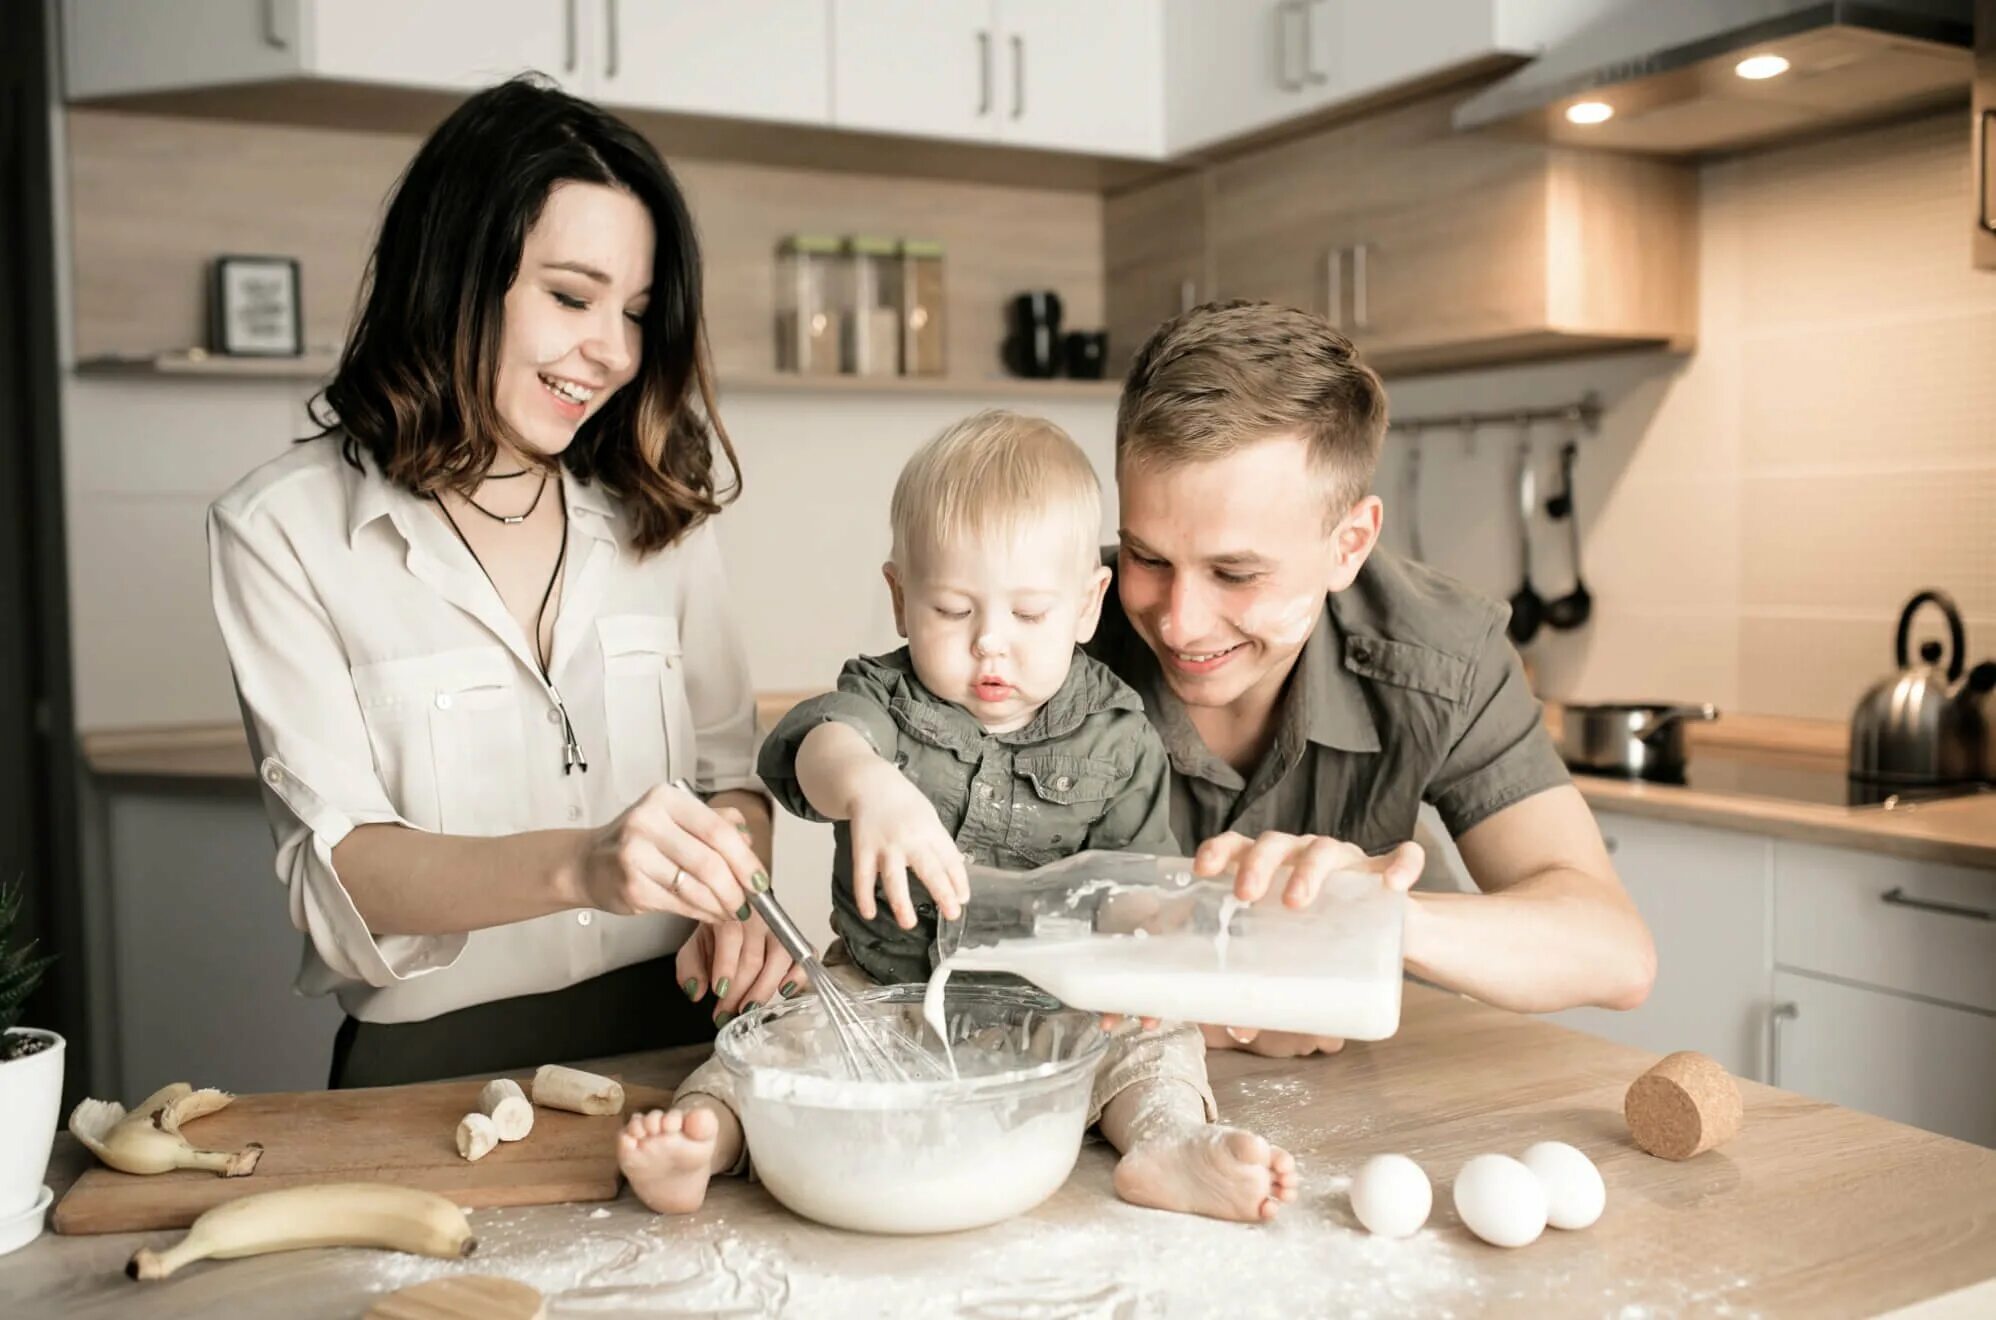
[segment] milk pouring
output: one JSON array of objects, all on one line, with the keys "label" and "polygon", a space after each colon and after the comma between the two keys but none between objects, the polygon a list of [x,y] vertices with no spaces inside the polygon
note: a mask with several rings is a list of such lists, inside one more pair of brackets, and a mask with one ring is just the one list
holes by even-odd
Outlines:
[{"label": "milk pouring", "polygon": [[1283,873],[1261,901],[1245,905],[1233,897],[1233,876],[1194,879],[1189,859],[1090,851],[1028,873],[970,867],[971,898],[959,919],[943,922],[938,931],[939,964],[927,999],[937,1010],[954,971],[1000,971],[1023,977],[1075,1009],[1367,1040],[1384,1039],[1397,1030],[1401,992],[1401,941],[1406,895],[1388,890],[1375,873],[1345,872],[1331,876],[1312,904],[1299,910],[1282,905]]}]

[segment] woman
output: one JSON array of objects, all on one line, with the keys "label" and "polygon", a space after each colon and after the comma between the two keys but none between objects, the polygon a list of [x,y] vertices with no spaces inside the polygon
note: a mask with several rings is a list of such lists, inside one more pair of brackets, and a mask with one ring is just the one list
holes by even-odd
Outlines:
[{"label": "woman", "polygon": [[381,1085],[697,1041],[736,1010],[800,988],[801,977],[749,912],[746,891],[768,886],[770,809],[753,775],[754,698],[710,519],[740,488],[735,451],[717,421],[702,346],[700,255],[688,211],[667,166],[636,132],[591,104],[519,79],[471,97],[422,146],[393,195],[341,365],[313,413],[325,431],[251,474],[214,505],[208,518],[214,598],[278,846],[277,869],[307,945],[298,990],[336,995],[348,1016],[335,1041],[331,1086]]}]

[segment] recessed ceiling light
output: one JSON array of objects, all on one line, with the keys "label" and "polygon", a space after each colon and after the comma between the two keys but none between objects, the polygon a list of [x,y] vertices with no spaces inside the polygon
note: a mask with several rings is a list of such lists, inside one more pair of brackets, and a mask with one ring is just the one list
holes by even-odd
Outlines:
[{"label": "recessed ceiling light", "polygon": [[1611,105],[1600,101],[1584,101],[1569,106],[1565,112],[1566,118],[1572,123],[1578,125],[1595,125],[1606,121],[1613,116],[1614,110]]},{"label": "recessed ceiling light", "polygon": [[1790,61],[1777,54],[1763,54],[1748,57],[1740,61],[1735,68],[1736,75],[1749,80],[1763,80],[1778,76],[1790,69]]}]

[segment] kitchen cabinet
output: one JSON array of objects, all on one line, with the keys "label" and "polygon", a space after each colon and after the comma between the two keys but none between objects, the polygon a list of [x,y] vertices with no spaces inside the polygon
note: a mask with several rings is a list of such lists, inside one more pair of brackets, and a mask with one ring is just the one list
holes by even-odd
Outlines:
[{"label": "kitchen cabinet", "polygon": [[1376,0],[1165,0],[1165,142],[1170,155],[1204,149],[1297,119],[1441,80],[1512,68],[1606,8],[1613,0],[1425,0],[1417,5],[1380,3]]},{"label": "kitchen cabinet", "polygon": [[593,70],[593,95],[610,106],[734,118],[824,125],[830,121],[830,0],[732,0],[721,6],[702,0],[577,0],[601,7]]},{"label": "kitchen cabinet", "polygon": [[1738,1076],[1764,1079],[1770,985],[1771,901],[1773,840],[1760,836],[1602,813],[1596,815],[1618,873],[1650,929],[1659,955],[1656,982],[1646,1003],[1627,1013],[1588,1008],[1551,1015],[1561,1024],[1659,1053],[1690,1049],[1706,1053]]},{"label": "kitchen cabinet", "polygon": [[120,0],[64,0],[62,8],[66,93],[72,99],[307,78],[437,89],[468,89],[484,86],[528,69],[540,70],[579,92],[590,90],[583,0],[178,0],[172,4],[130,4]]},{"label": "kitchen cabinet", "polygon": [[1108,376],[1125,374],[1137,349],[1162,322],[1210,298],[1212,290],[1206,252],[1204,219],[1208,178],[1204,173],[1187,173],[1112,195],[1104,201],[1104,260],[1108,315]]},{"label": "kitchen cabinet", "polygon": [[832,33],[833,122],[843,128],[1137,158],[1156,158],[1162,152],[1162,27],[1154,0],[1098,0],[1083,6],[1048,0],[834,0]]},{"label": "kitchen cabinet", "polygon": [[1443,93],[1216,164],[1207,223],[1217,297],[1275,300],[1318,312],[1347,333],[1372,365],[1391,374],[1620,347],[1692,344],[1696,322],[1696,177],[1688,168],[1665,162],[1583,152],[1454,131],[1449,118],[1455,95]]},{"label": "kitchen cabinet", "polygon": [[1776,1010],[1771,1082],[1813,1098],[1987,1146],[1996,1146],[1996,1017],[1796,972],[1777,971],[1774,980]]},{"label": "kitchen cabinet", "polygon": [[1974,265],[1986,269],[1996,269],[1996,0],[1975,0],[1975,56],[1973,90],[1973,159],[1971,163]]}]

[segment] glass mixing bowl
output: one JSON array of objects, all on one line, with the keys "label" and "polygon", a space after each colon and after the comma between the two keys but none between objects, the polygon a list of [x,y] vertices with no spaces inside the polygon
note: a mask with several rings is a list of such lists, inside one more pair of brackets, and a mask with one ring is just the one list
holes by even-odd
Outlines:
[{"label": "glass mixing bowl", "polygon": [[[951,983],[945,1021],[959,1076],[942,1080],[855,1080],[845,1067],[834,1027],[817,995],[772,1004],[727,1024],[717,1039],[716,1054],[738,1083],[740,1115],[756,1175],[776,1198],[795,1213],[834,1227],[881,1234],[947,1233],[995,1223],[1032,1209],[1063,1185],[1076,1160],[1086,1124],[1093,1078],[1108,1041],[1095,1015],[1071,1009],[1030,988]],[[868,1022],[924,1040],[923,985],[910,983],[850,993],[856,1009]]]}]

